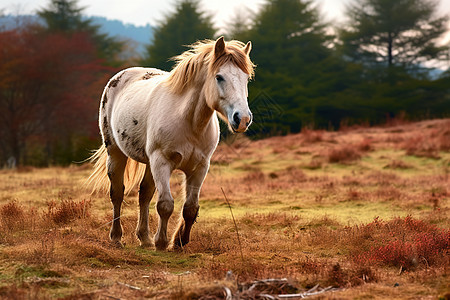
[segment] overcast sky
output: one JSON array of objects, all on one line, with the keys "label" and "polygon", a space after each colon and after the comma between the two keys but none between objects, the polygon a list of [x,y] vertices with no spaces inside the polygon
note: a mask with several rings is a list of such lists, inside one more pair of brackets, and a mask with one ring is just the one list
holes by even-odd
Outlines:
[{"label": "overcast sky", "polygon": [[[137,25],[144,25],[148,23],[154,25],[168,13],[172,11],[175,0],[163,1],[159,0],[81,0],[78,3],[85,8],[85,15],[103,16],[112,19],[116,19]],[[261,0],[201,0],[202,10],[211,12],[215,16],[215,20],[219,26],[223,26],[231,17],[236,10],[247,7],[254,11],[265,1]],[[5,13],[20,13],[25,14],[32,13],[38,9],[48,6],[49,0],[0,0],[0,10],[4,10]],[[340,21],[344,10],[345,4],[352,0],[314,0],[320,7],[323,14],[329,21],[334,20]],[[450,0],[441,0],[440,12],[450,14]]]},{"label": "overcast sky", "polygon": [[[86,8],[84,12],[87,15],[103,16],[109,19],[117,19],[127,23],[131,23],[137,25],[144,25],[148,23],[152,25],[157,24],[159,20],[163,19],[165,14],[170,13],[173,9],[176,0],[83,0],[79,0],[79,5]],[[248,8],[255,12],[261,4],[265,2],[264,0],[201,0],[202,9],[213,14],[216,24],[221,28],[232,18],[233,14],[236,10]],[[49,0],[0,0],[0,9],[5,13],[11,13],[30,14],[41,8],[48,6]],[[323,15],[327,21],[342,21],[345,4],[353,0],[315,0]],[[439,12],[443,14],[450,14],[450,0],[440,0]]]}]

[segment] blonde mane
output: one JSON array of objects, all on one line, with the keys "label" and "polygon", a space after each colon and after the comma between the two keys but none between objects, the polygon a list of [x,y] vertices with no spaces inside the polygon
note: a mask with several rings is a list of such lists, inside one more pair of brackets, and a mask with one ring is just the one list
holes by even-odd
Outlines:
[{"label": "blonde mane", "polygon": [[177,63],[166,80],[167,85],[173,93],[180,94],[207,75],[210,76],[215,76],[221,66],[228,62],[232,62],[251,78],[254,76],[254,65],[247,54],[243,51],[245,44],[239,41],[233,40],[225,43],[225,53],[218,57],[214,57],[214,49],[215,41],[211,40],[203,40],[190,45],[190,49],[172,59]]}]

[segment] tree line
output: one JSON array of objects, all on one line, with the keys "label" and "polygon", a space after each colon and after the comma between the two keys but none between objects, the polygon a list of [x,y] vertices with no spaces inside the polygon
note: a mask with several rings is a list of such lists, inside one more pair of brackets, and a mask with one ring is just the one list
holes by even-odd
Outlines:
[{"label": "tree line", "polygon": [[[401,115],[413,119],[448,117],[450,112],[450,96],[449,45],[442,45],[442,37],[447,32],[448,16],[438,14],[436,1],[425,0],[352,0],[345,10],[347,22],[337,26],[327,24],[312,0],[268,0],[255,12],[243,8],[232,17],[224,29],[216,28],[211,15],[201,10],[199,1],[185,0],[176,2],[174,10],[159,23],[143,57],[131,61],[126,54],[127,43],[100,33],[99,28],[86,19],[76,0],[50,0],[48,6],[36,12],[44,22],[37,24],[27,24],[11,30],[0,30],[0,139],[0,165],[13,158],[20,164],[45,165],[70,163],[87,157],[87,149],[95,149],[98,142],[97,113],[100,94],[108,78],[120,69],[136,64],[170,70],[174,63],[170,58],[186,50],[185,46],[199,40],[225,35],[227,39],[251,40],[253,44],[251,58],[257,66],[255,79],[249,85],[249,101],[255,121],[247,135],[256,138],[299,131],[305,127],[337,129],[344,124],[378,124]],[[430,67],[432,63],[442,65],[444,70],[438,74]]]}]

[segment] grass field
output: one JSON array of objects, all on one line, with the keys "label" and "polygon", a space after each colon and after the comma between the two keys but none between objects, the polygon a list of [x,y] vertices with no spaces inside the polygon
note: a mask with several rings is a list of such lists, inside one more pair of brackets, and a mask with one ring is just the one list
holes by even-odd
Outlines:
[{"label": "grass field", "polygon": [[[83,185],[91,170],[91,165],[39,169],[27,168],[0,171],[0,297],[8,299],[136,299],[145,298],[170,299],[225,299],[227,291],[236,299],[266,299],[261,294],[275,295],[300,293],[319,285],[316,289],[333,288],[310,298],[331,299],[398,299],[450,297],[449,259],[450,241],[450,120],[431,120],[418,123],[402,123],[373,128],[349,128],[336,132],[305,130],[299,134],[256,141],[250,141],[240,136],[222,142],[214,155],[211,168],[201,193],[199,218],[194,226],[190,243],[180,252],[158,252],[153,249],[140,248],[134,233],[138,216],[137,191],[132,191],[125,199],[122,222],[124,228],[123,249],[112,246],[108,239],[112,209],[107,195],[90,195]],[[169,226],[171,234],[178,220],[183,198],[183,174],[174,172],[171,184],[176,204]],[[152,199],[151,227],[154,233],[157,220]],[[259,280],[284,278],[288,280],[254,282]],[[227,199],[231,205],[236,224],[234,224]]]}]

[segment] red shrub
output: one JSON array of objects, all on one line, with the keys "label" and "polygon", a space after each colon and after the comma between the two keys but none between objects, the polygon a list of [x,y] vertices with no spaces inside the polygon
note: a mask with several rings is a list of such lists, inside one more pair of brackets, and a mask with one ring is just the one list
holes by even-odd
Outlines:
[{"label": "red shrub", "polygon": [[316,131],[305,128],[303,128],[301,132],[302,141],[305,143],[314,143],[323,141],[323,139],[324,131],[320,130],[316,130]]},{"label": "red shrub", "polygon": [[365,265],[373,263],[377,263],[410,269],[416,267],[419,263],[423,263],[428,266],[438,263],[439,259],[445,255],[450,249],[450,230],[440,229],[433,225],[420,220],[416,220],[409,216],[403,219],[397,219],[387,222],[378,221],[368,224],[365,229],[372,232],[371,237],[376,242],[380,242],[383,246],[372,246],[370,250],[356,255],[355,261]]},{"label": "red shrub", "polygon": [[265,180],[265,175],[262,171],[258,170],[256,170],[249,173],[244,177],[244,181],[248,183],[249,182],[263,183]]},{"label": "red shrub", "polygon": [[331,163],[344,163],[351,162],[357,160],[361,158],[361,156],[358,152],[353,145],[349,145],[345,146],[341,146],[341,147],[330,150],[328,154],[328,161]]},{"label": "red shrub", "polygon": [[411,138],[405,141],[402,146],[402,149],[406,150],[406,154],[412,156],[432,158],[439,158],[439,145],[436,140],[437,139],[433,139],[420,135]]},{"label": "red shrub", "polygon": [[366,138],[356,145],[356,146],[358,150],[363,152],[372,151],[373,149],[372,143],[371,139],[367,138]]},{"label": "red shrub", "polygon": [[439,147],[441,151],[450,151],[450,121],[447,121],[447,122],[443,124],[441,129],[438,134],[436,138],[440,146]]},{"label": "red shrub", "polygon": [[25,213],[24,209],[15,202],[10,202],[0,207],[0,227],[4,230],[11,230],[11,231],[24,229],[25,225]]},{"label": "red shrub", "polygon": [[68,200],[64,200],[58,204],[54,201],[48,202],[48,210],[46,216],[47,217],[57,224],[65,224],[70,222],[76,219],[80,219],[85,218],[89,216],[89,209],[91,204],[90,201],[85,200],[77,201]]}]

